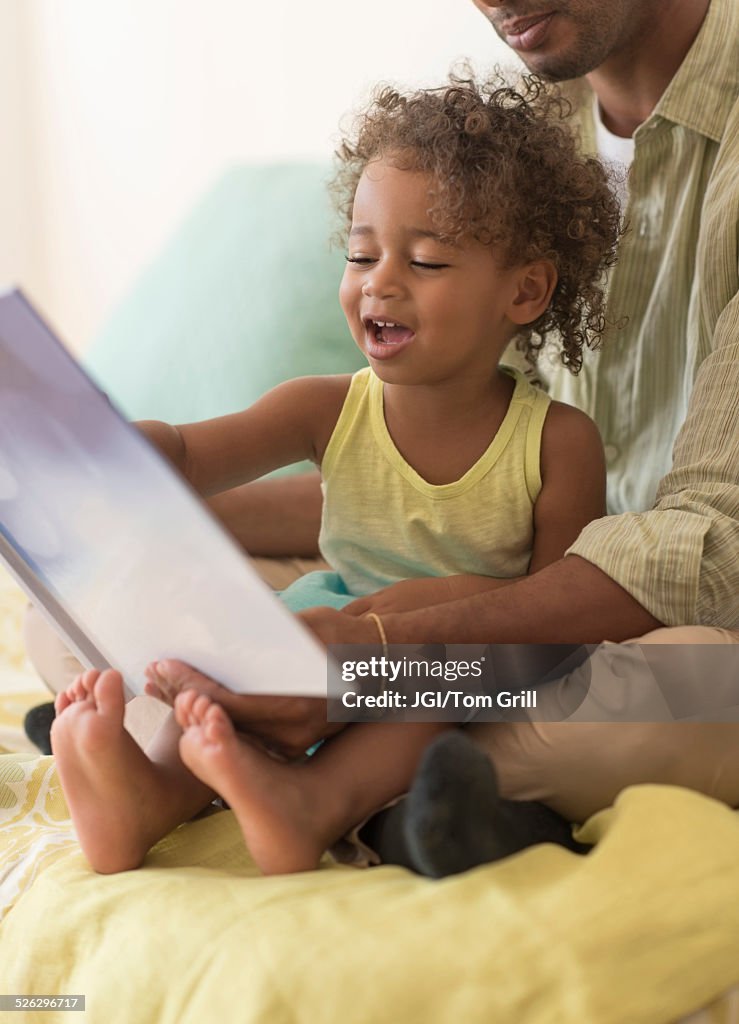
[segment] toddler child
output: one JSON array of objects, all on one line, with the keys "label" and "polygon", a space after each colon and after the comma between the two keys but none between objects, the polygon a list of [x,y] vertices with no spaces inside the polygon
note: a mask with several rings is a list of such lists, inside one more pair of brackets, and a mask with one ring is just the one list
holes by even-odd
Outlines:
[{"label": "toddler child", "polygon": [[[382,88],[341,147],[335,190],[346,220],[347,262],[339,296],[351,333],[370,364],[354,376],[312,377],[286,381],[242,413],[179,427],[149,422],[141,427],[205,497],[308,457],[322,469],[325,505],[320,547],[337,574],[333,587],[342,601],[384,589],[389,606],[421,606],[508,584],[559,559],[587,522],[604,514],[604,457],[596,427],[583,413],[550,400],[500,359],[513,341],[533,363],[546,338],[555,335],[561,359],[574,373],[603,328],[602,272],[612,263],[618,232],[618,208],[599,162],[579,155],[559,101],[531,79],[514,88],[453,77],[443,88],[408,93]],[[122,678],[111,671],[83,673],[58,699],[52,739],[63,786],[83,849],[95,870],[106,872],[138,867],[151,845],[220,794],[234,810],[255,863],[267,874],[315,868],[325,850],[351,828],[407,789],[423,751],[445,725],[434,723],[352,725],[301,762],[281,763],[237,733],[221,705],[190,689],[177,696],[174,716],[145,755],[123,730]],[[148,692],[161,694],[153,668]]]}]

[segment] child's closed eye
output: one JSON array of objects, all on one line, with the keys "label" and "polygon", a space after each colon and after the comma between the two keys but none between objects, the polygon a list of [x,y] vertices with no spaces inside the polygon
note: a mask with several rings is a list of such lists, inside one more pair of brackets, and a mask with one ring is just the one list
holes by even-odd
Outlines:
[{"label": "child's closed eye", "polygon": [[419,260],[412,260],[412,265],[422,269],[435,270],[447,269],[450,265],[445,263],[436,263]]}]

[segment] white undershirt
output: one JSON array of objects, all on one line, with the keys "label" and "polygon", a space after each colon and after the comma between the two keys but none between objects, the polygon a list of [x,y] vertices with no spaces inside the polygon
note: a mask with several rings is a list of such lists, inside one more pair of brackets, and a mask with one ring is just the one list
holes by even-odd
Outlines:
[{"label": "white undershirt", "polygon": [[603,123],[597,97],[593,99],[593,112],[597,152],[602,161],[614,171],[615,180],[614,185],[623,211],[625,207],[628,193],[627,177],[634,155],[634,142],[633,137],[621,137],[614,134]]}]

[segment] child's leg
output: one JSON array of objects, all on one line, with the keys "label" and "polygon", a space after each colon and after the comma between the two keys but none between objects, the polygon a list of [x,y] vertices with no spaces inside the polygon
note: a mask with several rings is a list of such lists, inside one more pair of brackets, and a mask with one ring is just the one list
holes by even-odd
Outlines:
[{"label": "child's leg", "polygon": [[52,743],[63,788],[80,843],[92,867],[98,872],[110,873],[138,867],[151,846],[177,825],[189,819],[213,799],[214,793],[187,770],[179,759],[178,743],[181,732],[172,716],[166,721],[145,754],[123,727],[124,703],[122,679],[119,673],[109,670],[102,673],[93,670],[82,674],[68,689],[57,696],[56,706],[57,716],[52,727]]},{"label": "child's leg", "polygon": [[312,757],[298,764],[280,763],[237,736],[224,710],[205,696],[187,690],[178,697],[175,705],[177,720],[185,731],[180,744],[181,758],[196,775],[223,796],[234,811],[255,862],[266,875],[314,869],[323,853],[352,827],[409,787],[419,760],[428,743],[447,725],[435,723],[353,725],[326,744]]}]

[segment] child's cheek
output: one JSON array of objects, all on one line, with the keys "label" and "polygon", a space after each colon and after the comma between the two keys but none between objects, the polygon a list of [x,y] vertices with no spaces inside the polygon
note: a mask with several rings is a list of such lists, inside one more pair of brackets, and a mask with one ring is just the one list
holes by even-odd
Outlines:
[{"label": "child's cheek", "polygon": [[342,308],[346,315],[346,306],[352,291],[351,283],[348,279],[347,271],[345,270],[339,286],[339,297]]},{"label": "child's cheek", "polygon": [[345,272],[339,288],[339,299],[342,310],[351,330],[356,336],[356,332],[361,329],[361,322],[359,314],[359,303],[360,291],[356,283],[347,278],[347,273]]}]

